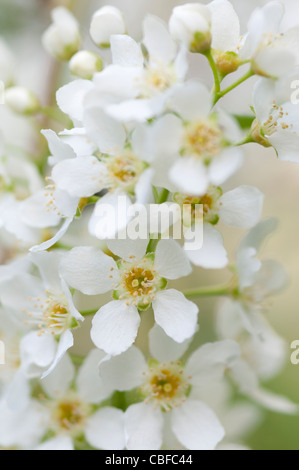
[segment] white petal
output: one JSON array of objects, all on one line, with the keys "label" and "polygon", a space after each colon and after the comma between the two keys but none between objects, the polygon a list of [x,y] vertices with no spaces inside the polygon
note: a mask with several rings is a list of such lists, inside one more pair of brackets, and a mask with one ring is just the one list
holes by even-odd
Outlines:
[{"label": "white petal", "polygon": [[73,218],[70,218],[65,220],[65,221],[61,227],[55,235],[55,236],[39,245],[35,246],[30,249],[30,252],[35,253],[47,250],[56,244],[66,233],[68,229],[73,221]]},{"label": "white petal", "polygon": [[48,377],[42,380],[41,384],[44,390],[50,398],[56,399],[60,397],[67,392],[75,376],[75,368],[69,356],[70,355],[65,355],[52,373],[48,375]]},{"label": "white petal", "polygon": [[78,393],[85,402],[93,404],[97,404],[109,397],[112,392],[112,387],[101,378],[99,374],[99,365],[105,356],[104,352],[97,350],[92,350],[87,357],[83,364],[80,368],[76,382]]},{"label": "white petal", "polygon": [[72,120],[82,121],[83,119],[84,108],[83,104],[86,96],[89,91],[93,90],[94,85],[91,81],[87,80],[76,80],[64,86],[57,91],[57,103],[62,111],[70,116]]},{"label": "white petal", "polygon": [[238,16],[230,2],[225,0],[216,0],[208,5],[212,15],[212,25],[211,29],[212,39],[212,48],[219,51],[232,51],[236,52],[240,39],[240,24]]},{"label": "white petal", "polygon": [[73,159],[65,160],[55,166],[52,173],[53,180],[59,188],[69,193],[72,197],[83,198],[88,198],[99,192],[105,188],[106,172],[106,167],[94,157],[80,157]]},{"label": "white petal", "polygon": [[143,374],[147,369],[147,364],[141,351],[137,347],[133,346],[122,354],[118,356],[110,358],[109,357],[100,363],[100,375],[104,383],[108,384],[113,390],[126,391],[131,390],[142,385],[144,379]]},{"label": "white petal", "polygon": [[94,295],[106,293],[113,288],[113,286],[118,279],[118,270],[115,261],[110,257],[104,254],[101,250],[91,247],[76,247],[63,257],[60,270],[62,276],[69,285],[87,295]]},{"label": "white petal", "polygon": [[172,412],[172,428],[176,436],[179,440],[187,449],[194,450],[214,450],[219,443],[225,436],[225,432],[217,417],[212,410],[203,403],[189,400],[179,408],[174,409]]},{"label": "white petal", "polygon": [[112,253],[127,261],[132,261],[132,257],[133,257],[139,260],[145,256],[146,251],[149,241],[148,239],[144,240],[139,239],[135,240],[131,240],[127,238],[128,239],[122,240],[108,240],[107,244]]},{"label": "white petal", "polygon": [[125,230],[131,217],[129,216],[129,212],[132,202],[130,198],[126,193],[116,192],[109,192],[98,201],[89,222],[89,230],[90,234],[101,240],[114,239],[118,236],[119,233]]},{"label": "white petal", "polygon": [[255,84],[253,91],[253,100],[254,108],[258,121],[262,124],[267,121],[270,115],[273,105],[273,101],[275,94],[275,83],[273,80],[262,78]]},{"label": "white petal", "polygon": [[194,303],[187,300],[181,292],[173,289],[159,292],[153,302],[153,306],[156,322],[165,332],[169,336],[176,342],[181,343],[190,338],[195,334],[197,327],[198,308]]},{"label": "white petal", "polygon": [[141,48],[134,39],[129,36],[125,35],[112,35],[111,38],[111,48],[113,64],[118,65],[124,67],[143,67],[144,60]]},{"label": "white petal", "polygon": [[155,267],[159,274],[167,279],[173,280],[178,279],[182,277],[187,276],[192,273],[192,268],[190,263],[187,258],[185,253],[181,246],[174,240],[161,240],[158,244],[156,251],[155,258]]},{"label": "white petal", "polygon": [[210,180],[212,184],[217,185],[221,185],[237,171],[241,166],[243,162],[243,155],[241,150],[237,148],[230,148],[225,150],[217,157],[213,159],[210,168]]},{"label": "white petal", "polygon": [[220,209],[219,214],[223,222],[230,225],[246,229],[250,228],[257,224],[261,216],[263,207],[264,195],[257,188],[250,186],[242,186],[232,191],[225,193],[220,200]]},{"label": "white petal", "polygon": [[278,157],[281,161],[285,161],[299,163],[299,153],[298,148],[299,138],[298,134],[290,130],[280,130],[269,137],[270,144],[271,143],[277,152]]},{"label": "white petal", "polygon": [[187,350],[191,342],[191,338],[179,344],[166,335],[164,331],[156,324],[151,330],[149,334],[149,341],[150,351],[153,357],[154,358],[161,362],[166,362],[176,361],[182,357]]},{"label": "white petal", "polygon": [[290,415],[298,414],[299,408],[298,404],[296,404],[287,398],[283,396],[278,395],[266,390],[262,389],[258,389],[250,393],[250,397],[260,404],[268,409],[277,413],[289,414]]},{"label": "white petal", "polygon": [[179,190],[187,194],[194,195],[204,195],[208,189],[209,183],[209,179],[208,170],[206,166],[200,161],[193,158],[184,157],[179,159],[170,170],[170,178]]},{"label": "white petal", "polygon": [[91,339],[98,348],[113,356],[121,354],[130,348],[135,341],[140,323],[140,317],[135,306],[127,306],[125,301],[112,301],[100,309],[98,313],[94,316],[91,332]]},{"label": "white petal", "polygon": [[229,340],[226,340],[204,345],[192,354],[188,361],[186,369],[186,373],[192,377],[192,383],[197,384],[204,381],[208,378],[212,378],[215,380],[222,377],[225,370],[231,362],[235,361],[241,354],[239,345],[235,341]]},{"label": "white petal", "polygon": [[145,20],[143,24],[144,37],[143,42],[146,47],[148,52],[150,56],[150,61],[159,61],[168,65],[175,59],[177,49],[176,44],[171,37],[166,25],[163,21],[156,17],[152,15],[148,15]]},{"label": "white petal", "polygon": [[90,108],[85,112],[84,119],[84,123],[87,130],[87,133],[91,140],[95,142],[102,153],[113,155],[124,150],[123,149],[126,141],[126,132],[122,124],[109,116],[105,112],[99,108]]},{"label": "white petal", "polygon": [[203,247],[199,250],[190,250],[189,242],[185,244],[186,249],[186,253],[191,262],[195,265],[208,269],[221,269],[227,266],[228,262],[228,256],[223,243],[223,238],[220,232],[213,227],[209,224],[205,223],[203,229]]},{"label": "white petal", "polygon": [[67,330],[61,337],[59,341],[55,357],[54,358],[50,368],[42,375],[42,379],[46,378],[49,375],[53,372],[64,356],[69,349],[73,347],[74,343],[73,333],[69,330]]},{"label": "white petal", "polygon": [[110,407],[105,407],[98,411],[88,419],[87,425],[85,431],[85,435],[88,442],[91,446],[97,449],[110,450],[123,450],[125,446],[124,416],[123,412],[118,409]]},{"label": "white petal", "polygon": [[65,436],[58,436],[58,437],[48,440],[42,444],[41,444],[33,449],[36,451],[74,451],[74,445],[72,440],[71,437]]},{"label": "white petal", "polygon": [[253,227],[250,231],[244,238],[241,243],[239,250],[240,252],[247,248],[254,248],[257,253],[259,251],[266,238],[276,230],[278,226],[278,221],[274,218],[269,218],[257,224],[254,228]]},{"label": "white petal", "polygon": [[47,206],[46,208],[47,201],[44,190],[43,190],[36,193],[23,201],[21,205],[22,210],[21,213],[21,220],[26,224],[37,228],[41,228],[54,227],[58,225],[61,219],[61,217],[57,215],[57,213],[53,211],[47,212]]},{"label": "white petal", "polygon": [[129,450],[159,450],[162,445],[162,439],[163,417],[160,409],[154,409],[151,406],[141,403],[129,407],[125,414],[125,424],[126,442],[127,440],[126,448]]},{"label": "white petal", "polygon": [[202,118],[206,118],[210,112],[212,107],[211,94],[205,85],[199,81],[190,81],[185,84],[177,87],[171,96],[168,102],[168,108],[177,113],[186,121],[193,121]]},{"label": "white petal", "polygon": [[72,148],[60,139],[54,131],[50,130],[42,130],[41,132],[47,140],[52,157],[50,157],[49,162],[52,166],[63,160],[68,159],[75,158],[76,154]]},{"label": "white petal", "polygon": [[32,332],[22,338],[20,345],[21,366],[27,376],[31,378],[40,377],[41,373],[51,365],[55,356],[57,348],[57,344],[52,335],[45,334],[40,337],[38,332]]}]

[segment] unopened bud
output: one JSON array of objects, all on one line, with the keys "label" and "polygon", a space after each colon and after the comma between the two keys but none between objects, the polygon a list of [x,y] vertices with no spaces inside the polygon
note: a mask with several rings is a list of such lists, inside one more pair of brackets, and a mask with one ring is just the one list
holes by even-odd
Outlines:
[{"label": "unopened bud", "polygon": [[211,35],[211,14],[209,10],[205,5],[195,4],[186,4],[174,8],[169,24],[170,33],[176,41],[184,43],[191,52],[200,53],[206,53],[211,47],[212,38]]},{"label": "unopened bud", "polygon": [[94,74],[103,70],[103,62],[102,58],[95,53],[90,51],[81,51],[73,56],[69,64],[70,70],[72,74],[83,79],[90,80],[92,79]]},{"label": "unopened bud", "polygon": [[225,76],[238,70],[239,66],[241,65],[241,61],[237,53],[231,52],[213,51],[213,57],[215,61],[217,69],[224,76]]},{"label": "unopened bud", "polygon": [[120,10],[115,7],[111,6],[105,6],[97,11],[93,16],[91,23],[90,30],[90,34],[92,39],[97,46],[104,48],[110,47],[110,39],[112,35],[123,34],[127,34],[127,29],[124,16]]},{"label": "unopened bud", "polygon": [[77,21],[70,11],[63,7],[57,7],[52,12],[52,16],[53,22],[43,35],[42,40],[44,47],[51,55],[57,59],[67,61],[78,51],[81,40],[79,25]]},{"label": "unopened bud", "polygon": [[9,106],[12,110],[18,114],[27,115],[31,115],[36,113],[40,108],[40,104],[38,98],[29,90],[23,87],[13,87],[7,89],[5,93],[5,104]]}]

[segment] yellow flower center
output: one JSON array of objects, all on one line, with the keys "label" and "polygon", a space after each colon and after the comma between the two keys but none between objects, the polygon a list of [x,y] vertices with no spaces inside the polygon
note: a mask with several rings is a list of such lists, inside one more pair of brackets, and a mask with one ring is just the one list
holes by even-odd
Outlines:
[{"label": "yellow flower center", "polygon": [[211,121],[207,120],[200,120],[186,125],[184,140],[183,155],[192,156],[201,159],[210,164],[210,160],[221,152],[224,140],[223,133],[217,125]]},{"label": "yellow flower center", "polygon": [[144,403],[154,405],[155,408],[160,407],[165,411],[169,411],[173,408],[182,405],[186,400],[190,386],[183,367],[182,366],[181,362],[172,362],[169,364],[154,364],[144,375],[146,379],[145,383],[141,389],[146,398]]},{"label": "yellow flower center", "polygon": [[111,156],[104,162],[107,166],[108,174],[109,185],[112,189],[116,189],[120,188],[128,192],[134,192],[137,183],[146,166],[147,165],[130,152],[123,153],[125,154],[115,156]]},{"label": "yellow flower center", "polygon": [[90,406],[83,402],[74,394],[70,394],[70,396],[66,397],[59,401],[52,404],[52,426],[54,431],[59,432],[68,432],[73,435],[77,435],[83,432],[85,427],[86,421],[91,412]]},{"label": "yellow flower center", "polygon": [[120,262],[121,283],[115,293],[116,297],[120,300],[126,300],[128,304],[138,306],[138,308],[145,309],[150,306],[155,297],[157,291],[163,289],[166,285],[166,281],[160,277],[156,270],[155,271],[153,260],[149,258],[144,258],[142,261],[134,263],[123,261]]}]

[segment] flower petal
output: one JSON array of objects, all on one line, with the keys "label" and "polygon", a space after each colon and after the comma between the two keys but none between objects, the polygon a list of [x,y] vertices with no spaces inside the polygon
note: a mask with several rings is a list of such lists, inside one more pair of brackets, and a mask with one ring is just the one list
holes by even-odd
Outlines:
[{"label": "flower petal", "polygon": [[106,407],[101,409],[91,416],[88,420],[85,432],[85,436],[89,444],[96,449],[111,450],[123,450],[125,447],[124,415],[122,410],[110,407]]},{"label": "flower petal", "polygon": [[150,351],[153,357],[162,363],[167,362],[176,361],[182,357],[187,350],[191,342],[191,338],[179,344],[166,335],[164,331],[156,324],[151,330],[149,334],[149,341]]},{"label": "flower petal", "polygon": [[83,103],[86,96],[89,91],[93,90],[94,85],[91,81],[87,80],[76,80],[64,86],[57,91],[57,103],[62,111],[70,116],[72,120],[82,121],[83,119],[84,108]]},{"label": "flower petal", "polygon": [[126,132],[122,124],[109,116],[102,110],[98,108],[90,108],[85,112],[84,119],[84,123],[87,130],[87,133],[91,140],[95,142],[102,153],[113,155],[124,150],[126,139]]},{"label": "flower petal", "polygon": [[177,408],[172,411],[172,428],[177,438],[187,449],[194,450],[214,450],[219,443],[225,437],[225,432],[217,417],[211,409],[203,403],[196,401],[187,400],[180,408]]},{"label": "flower petal", "polygon": [[203,245],[201,249],[197,250],[190,250],[190,244],[186,242],[185,246],[187,255],[189,259],[194,265],[202,267],[208,269],[221,269],[227,266],[228,262],[228,256],[223,243],[223,238],[220,232],[213,227],[209,224],[205,223],[203,229]]},{"label": "flower petal", "polygon": [[129,450],[159,450],[162,445],[163,417],[160,409],[155,409],[143,403],[141,403],[130,406],[125,413],[125,418],[126,448]]},{"label": "flower petal", "polygon": [[102,294],[112,290],[114,285],[118,280],[118,270],[115,261],[110,257],[104,254],[101,250],[91,247],[76,247],[68,253],[62,259],[60,270],[62,276],[69,285],[87,295],[93,295]]},{"label": "flower petal", "polygon": [[250,186],[241,186],[235,190],[225,193],[220,200],[220,209],[219,214],[223,222],[230,225],[246,229],[250,228],[257,224],[261,216],[263,207],[264,195],[257,188]]},{"label": "flower petal", "polygon": [[144,378],[142,374],[147,370],[147,364],[141,351],[137,347],[133,346],[122,354],[115,357],[108,357],[101,362],[99,370],[100,370],[100,376],[104,383],[108,384],[113,390],[124,391],[128,391],[133,389],[142,385]]},{"label": "flower petal", "polygon": [[101,402],[105,399],[109,397],[113,391],[111,386],[102,379],[99,374],[99,366],[100,362],[104,359],[105,355],[102,351],[96,350],[92,350],[89,354],[80,368],[77,378],[76,382],[78,393],[83,400],[88,403],[93,404],[97,404]]},{"label": "flower petal", "polygon": [[186,299],[182,293],[173,289],[159,292],[153,302],[153,306],[156,322],[165,332],[169,336],[176,342],[181,343],[190,338],[195,334],[197,327],[198,307],[192,302]]},{"label": "flower petal", "polygon": [[128,350],[135,341],[140,323],[140,317],[135,306],[128,306],[125,301],[112,301],[100,309],[98,313],[94,316],[91,332],[91,339],[98,348],[113,356],[118,355]]},{"label": "flower petal", "polygon": [[182,277],[188,276],[192,272],[192,268],[190,263],[187,258],[185,252],[177,242],[173,240],[161,240],[158,244],[156,251],[155,260],[155,267],[159,274],[167,279],[173,280],[178,279]]},{"label": "flower petal", "polygon": [[144,34],[143,43],[147,49],[151,61],[156,62],[158,61],[162,63],[168,65],[172,63],[175,58],[177,50],[176,44],[171,37],[166,25],[163,21],[156,17],[152,15],[148,15],[144,21],[143,26],[143,30]]},{"label": "flower petal", "polygon": [[47,378],[44,378],[41,383],[43,389],[47,394],[50,398],[56,399],[60,397],[67,392],[75,376],[75,368],[69,356],[70,355],[65,355],[53,372],[48,375]]}]

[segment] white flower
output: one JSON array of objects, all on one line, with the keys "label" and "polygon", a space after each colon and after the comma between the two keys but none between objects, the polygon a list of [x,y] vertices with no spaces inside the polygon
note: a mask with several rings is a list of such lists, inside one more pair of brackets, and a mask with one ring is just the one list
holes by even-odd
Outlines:
[{"label": "white flower", "polygon": [[42,279],[33,275],[16,272],[13,278],[1,284],[0,289],[0,296],[2,304],[19,316],[23,312],[23,322],[32,330],[22,338],[20,346],[21,368],[27,377],[36,377],[45,376],[54,370],[68,349],[72,347],[74,342],[72,330],[83,318],[74,306],[72,296],[65,282],[60,276],[58,267],[61,259],[61,253],[57,252],[49,253],[43,252],[30,255],[31,261],[39,270]]},{"label": "white flower", "polygon": [[[42,450],[56,450],[60,449],[67,450],[73,447],[75,441],[83,435],[88,443],[94,448],[109,450],[122,450],[125,446],[124,423],[122,410],[110,407],[98,407],[98,405],[109,397],[113,391],[111,387],[103,382],[98,373],[97,367],[105,355],[97,350],[92,350],[89,354],[80,368],[78,374],[75,373],[75,368],[67,354],[54,372],[41,382],[42,387],[47,397],[42,401],[43,409],[47,411],[46,429],[55,436],[55,440],[49,440],[42,444]],[[75,387],[71,386],[75,380]]]},{"label": "white flower", "polygon": [[[179,115],[180,118],[172,114],[167,114],[155,122],[151,131],[151,135],[153,150],[157,162],[163,159],[164,171],[160,173],[159,180],[153,183],[174,191],[177,191],[192,195],[204,195],[210,185],[221,185],[242,165],[242,151],[238,148],[229,145],[241,138],[239,128],[233,119],[222,111],[211,115],[211,94],[201,82],[191,81],[182,86],[178,86],[167,104],[169,109]],[[166,139],[171,136],[171,143]]]},{"label": "white flower", "polygon": [[157,325],[150,334],[150,351],[153,359],[147,363],[141,352],[134,345],[122,355],[112,358],[107,358],[100,364],[100,377],[114,388],[121,391],[139,388],[144,401],[130,406],[125,413],[125,428],[127,439],[127,450],[146,450],[160,449],[163,443],[163,432],[168,423],[171,430],[184,448],[195,450],[214,450],[224,436],[224,430],[217,417],[210,407],[196,397],[196,390],[208,382],[221,379],[227,366],[240,355],[238,344],[231,341],[225,341],[206,345],[194,352],[185,365],[178,360],[188,348],[190,340],[179,345],[169,338]]},{"label": "white flower", "polygon": [[38,99],[35,94],[30,91],[26,88],[18,86],[19,87],[14,87],[8,88],[5,92],[5,104],[11,108],[15,112],[19,114],[29,115],[34,114],[40,109],[40,104]]},{"label": "white flower", "polygon": [[110,250],[121,258],[118,263],[97,249],[89,247],[75,248],[64,257],[61,267],[62,275],[69,285],[87,295],[97,295],[113,290],[114,300],[101,308],[94,317],[91,335],[94,344],[101,349],[112,355],[117,355],[127,350],[135,341],[140,323],[140,316],[139,311],[147,310],[152,304],[156,321],[172,339],[180,343],[194,335],[197,327],[198,306],[187,300],[182,293],[173,289],[165,290],[167,283],[166,279],[173,280],[191,274],[191,267],[181,248],[176,242],[163,240],[159,242],[156,253],[145,254],[147,244],[147,240],[126,241],[122,240],[113,240],[108,243]]},{"label": "white flower", "polygon": [[43,35],[42,40],[44,46],[47,51],[56,58],[60,60],[65,60],[67,61],[78,51],[81,40],[80,32],[78,22],[69,10],[63,7],[57,7],[52,12],[52,18],[53,22]]},{"label": "white flower", "polygon": [[194,52],[201,52],[203,53],[210,49],[211,45],[211,15],[208,7],[200,4],[186,4],[174,8],[169,24],[170,31],[174,39],[184,43],[187,48]]},{"label": "white flower", "polygon": [[299,28],[295,27],[287,31],[283,34],[280,34],[280,26],[284,13],[284,7],[282,3],[278,1],[271,1],[262,8],[257,8],[253,13],[249,21],[248,28],[248,33],[245,38],[244,43],[240,50],[240,58],[245,61],[251,61],[254,72],[263,76],[274,77],[281,77],[290,71],[295,69],[299,62],[298,48],[299,44]]},{"label": "white flower", "polygon": [[15,75],[15,70],[16,66],[15,59],[6,42],[2,39],[0,39],[0,79],[4,84],[5,87],[11,86],[13,84]]},{"label": "white flower", "polygon": [[[168,95],[176,84],[182,82],[187,72],[188,67],[186,52],[183,48],[178,53],[176,44],[172,39],[165,24],[158,18],[149,15],[145,20],[143,25],[144,35],[143,42],[148,54],[144,54],[143,47],[130,37],[125,35],[112,35],[111,40],[111,47],[113,63],[94,76],[94,83],[93,88],[90,82],[86,84],[78,81],[67,85],[58,91],[57,98],[58,104],[61,109],[72,117],[82,121],[85,107],[100,107],[117,120],[129,122],[143,122],[162,112]],[[74,93],[76,97],[74,102]]]},{"label": "white flower", "polygon": [[31,400],[24,409],[12,409],[8,406],[7,402],[0,399],[0,411],[1,415],[0,426],[0,450],[15,448],[19,450],[30,450],[38,444],[42,438],[46,430],[46,423],[47,413],[36,400]]},{"label": "white flower", "polygon": [[273,146],[277,153],[279,159],[283,161],[299,162],[299,154],[298,150],[299,134],[298,106],[290,102],[290,86],[293,76],[288,76],[276,83],[272,80],[268,79],[262,79],[256,84],[253,95],[254,110],[257,118],[252,127],[252,135],[255,140],[265,146]]},{"label": "white flower", "polygon": [[[207,269],[220,269],[225,267],[228,262],[228,257],[223,242],[223,238],[220,232],[215,228],[219,222],[223,222],[229,225],[246,229],[250,228],[257,224],[260,219],[263,207],[264,196],[257,188],[245,185],[225,193],[218,187],[210,187],[204,196],[195,197],[178,194],[174,194],[174,201],[184,207],[190,207],[189,211],[188,220],[183,221],[186,240],[185,245],[186,254],[192,263]],[[199,250],[190,249],[191,234],[195,231],[196,218],[196,205],[202,205],[203,209],[203,245]]]},{"label": "white flower", "polygon": [[83,79],[92,79],[94,74],[101,71],[103,68],[103,61],[100,56],[95,53],[91,51],[84,50],[79,52],[73,56],[69,64],[70,70],[72,74]]},{"label": "white flower", "polygon": [[285,271],[280,264],[272,260],[260,261],[257,256],[263,242],[277,227],[277,223],[275,219],[268,219],[260,223],[249,232],[242,241],[237,253],[236,274],[237,278],[236,282],[237,286],[233,293],[233,300],[234,308],[240,315],[244,328],[251,334],[255,336],[263,335],[264,326],[258,321],[255,312],[259,310],[264,302],[271,296],[279,292],[286,286],[287,278]]},{"label": "white flower", "polygon": [[110,47],[110,39],[112,35],[117,34],[126,34],[127,29],[124,16],[121,11],[117,8],[112,6],[105,6],[100,9],[94,13],[91,23],[90,28],[90,33],[91,37],[95,44],[101,47]]}]

